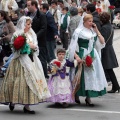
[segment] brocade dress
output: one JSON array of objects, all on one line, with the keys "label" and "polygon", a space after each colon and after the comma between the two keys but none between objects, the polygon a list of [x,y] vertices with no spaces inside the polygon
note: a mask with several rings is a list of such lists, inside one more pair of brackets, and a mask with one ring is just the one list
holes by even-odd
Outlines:
[{"label": "brocade dress", "polygon": [[[65,102],[67,103],[71,103],[73,102],[72,95],[72,89],[71,82],[69,76],[69,69],[66,67],[74,67],[74,64],[70,62],[69,61],[64,59],[61,63],[61,66],[60,67],[55,74],[52,74],[48,82],[48,87],[50,91],[51,95],[51,97],[46,101],[51,102],[55,102],[53,103],[57,102],[61,103]],[[57,60],[57,61],[59,60],[55,59],[50,63],[52,63]]]},{"label": "brocade dress", "polygon": [[[24,49],[20,51],[20,54],[14,51],[13,56],[14,56],[8,68],[3,81],[0,88],[0,103],[7,103],[20,104],[27,105],[25,104],[31,105],[36,104],[40,102],[46,101],[46,98],[50,97],[50,93],[48,89],[46,81],[44,75],[42,66],[40,61],[37,56],[37,51],[33,53],[32,54],[32,60],[31,58],[28,50],[26,49]],[[37,45],[37,41],[35,41],[30,33],[26,33],[27,41],[28,42],[32,42]],[[24,33],[19,31],[14,33],[15,36]],[[26,48],[28,48],[30,46],[27,44]]]}]

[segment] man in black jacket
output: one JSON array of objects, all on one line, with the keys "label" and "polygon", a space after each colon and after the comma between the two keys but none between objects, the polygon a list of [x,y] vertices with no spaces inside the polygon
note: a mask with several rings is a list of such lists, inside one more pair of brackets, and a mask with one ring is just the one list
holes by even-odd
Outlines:
[{"label": "man in black jacket", "polygon": [[29,11],[28,13],[28,17],[29,15],[33,21],[32,22],[32,29],[33,29],[37,36],[38,43],[39,49],[39,56],[38,56],[42,64],[44,72],[46,78],[48,78],[47,71],[47,55],[46,40],[47,24],[47,22],[45,14],[41,13],[38,8],[38,3],[36,1],[28,0],[27,3],[27,7]]},{"label": "man in black jacket", "polygon": [[92,14],[93,16],[93,21],[97,26],[98,30],[101,31],[101,24],[99,16],[97,10],[96,12],[96,8],[94,4],[88,4],[86,7],[86,11],[88,14]]},{"label": "man in black jacket", "polygon": [[56,43],[55,39],[59,38],[58,37],[58,33],[57,26],[54,19],[53,15],[49,12],[49,5],[45,3],[44,3],[40,6],[40,10],[41,9],[43,13],[45,13],[47,20],[47,46],[48,54],[49,58],[48,56],[48,62],[49,62],[56,58],[54,52]]}]

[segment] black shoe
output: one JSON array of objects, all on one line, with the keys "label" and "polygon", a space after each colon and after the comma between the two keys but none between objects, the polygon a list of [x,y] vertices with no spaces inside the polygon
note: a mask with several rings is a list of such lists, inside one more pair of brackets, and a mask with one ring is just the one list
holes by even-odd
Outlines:
[{"label": "black shoe", "polygon": [[48,74],[47,76],[45,76],[46,79],[50,79],[49,78]]},{"label": "black shoe", "polygon": [[86,106],[94,107],[94,104],[91,103],[86,99],[85,98]]},{"label": "black shoe", "polygon": [[75,101],[77,104],[81,104],[81,103],[78,96],[75,96]]},{"label": "black shoe", "polygon": [[114,93],[118,92],[119,94],[120,90],[120,89],[116,90],[111,90],[107,92],[110,93]]},{"label": "black shoe", "polygon": [[58,102],[55,102],[55,105],[62,105]]},{"label": "black shoe", "polygon": [[12,111],[13,111],[15,107],[14,108],[14,104],[13,106],[11,102],[9,105],[9,109]]},{"label": "black shoe", "polygon": [[35,114],[35,111],[28,110],[24,107],[23,111],[24,109],[24,113]]},{"label": "black shoe", "polygon": [[64,102],[63,102],[62,106],[65,108],[66,108],[70,105],[68,103]]}]

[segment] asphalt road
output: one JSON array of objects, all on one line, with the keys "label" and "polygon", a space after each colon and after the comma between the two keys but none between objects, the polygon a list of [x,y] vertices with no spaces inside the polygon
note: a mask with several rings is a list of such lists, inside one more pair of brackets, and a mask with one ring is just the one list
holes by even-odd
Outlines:
[{"label": "asphalt road", "polygon": [[13,112],[9,111],[9,110],[8,106],[0,106],[0,120],[34,120],[32,119],[37,120],[73,120],[119,120],[120,114],[120,94],[116,93],[117,94],[108,94],[101,98],[97,98],[93,99],[92,100],[95,105],[96,106],[92,108],[85,105],[84,100],[85,99],[81,98],[81,105],[76,104],[72,104],[66,109],[62,108],[59,106],[55,106],[54,104],[50,103],[42,103],[38,105],[34,106],[31,106],[31,109],[35,110],[37,114],[33,115],[24,114],[22,108],[23,110],[23,106],[16,105],[15,109]]},{"label": "asphalt road", "polygon": [[[92,101],[95,105],[93,108],[92,106],[92,108],[85,105],[85,102],[83,97],[80,97],[81,103],[81,105],[75,104],[69,104],[71,105],[67,108],[63,108],[60,106],[55,106],[54,104],[50,103],[43,103],[33,106],[30,108],[36,111],[36,113],[35,115],[25,114],[23,112],[23,106],[21,105],[17,105],[15,106],[15,110],[12,112],[10,111],[8,106],[6,105],[0,105],[0,120],[120,120],[120,93],[116,93],[114,94],[106,94],[105,96],[97,98],[93,98]],[[116,28],[115,33],[114,40],[119,40],[120,38],[120,33],[119,35],[120,30]],[[111,89],[111,86],[110,86],[106,89]],[[3,79],[0,79],[0,83],[2,80]]]}]

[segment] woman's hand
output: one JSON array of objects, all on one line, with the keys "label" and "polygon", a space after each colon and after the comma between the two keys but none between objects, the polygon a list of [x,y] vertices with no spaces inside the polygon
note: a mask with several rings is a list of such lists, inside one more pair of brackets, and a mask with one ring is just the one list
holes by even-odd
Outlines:
[{"label": "woman's hand", "polygon": [[36,49],[36,46],[31,42],[28,43],[31,49]]},{"label": "woman's hand", "polygon": [[92,24],[93,27],[92,27],[95,32],[98,33],[98,29],[95,23]]},{"label": "woman's hand", "polygon": [[83,63],[83,61],[79,58],[81,57],[77,57],[76,59],[78,63]]},{"label": "woman's hand", "polygon": [[105,43],[104,38],[99,31],[95,23],[93,23],[93,29],[96,33],[98,37],[101,44],[104,44]]},{"label": "woman's hand", "polygon": [[82,61],[81,59],[75,52],[75,59],[76,59],[78,63],[83,63],[83,59]]}]

